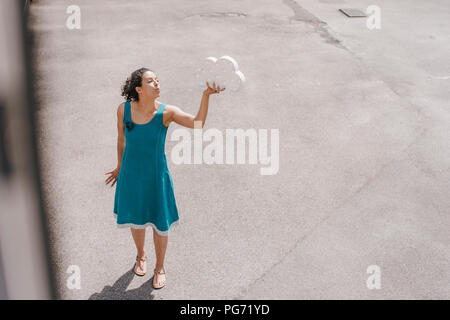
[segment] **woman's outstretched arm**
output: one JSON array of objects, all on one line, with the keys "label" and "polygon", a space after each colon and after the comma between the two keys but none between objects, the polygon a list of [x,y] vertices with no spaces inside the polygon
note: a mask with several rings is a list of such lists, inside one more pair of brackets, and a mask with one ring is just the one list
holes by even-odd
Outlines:
[{"label": "woman's outstretched arm", "polygon": [[199,109],[195,117],[191,114],[185,112],[176,106],[170,105],[168,109],[168,124],[173,121],[182,126],[190,128],[194,128],[194,121],[201,121],[201,128],[203,128],[205,123],[208,111],[209,99],[210,94],[217,94],[225,90],[225,88],[221,89],[219,85],[216,89],[215,83],[214,81],[212,89],[207,81],[207,88],[203,92],[201,101]]}]

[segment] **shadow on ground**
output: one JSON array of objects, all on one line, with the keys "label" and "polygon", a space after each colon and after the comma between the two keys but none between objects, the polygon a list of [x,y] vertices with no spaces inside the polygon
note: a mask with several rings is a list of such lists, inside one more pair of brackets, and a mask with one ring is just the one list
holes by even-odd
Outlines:
[{"label": "shadow on ground", "polygon": [[141,286],[139,288],[128,290],[126,290],[129,285],[134,277],[136,277],[132,269],[131,269],[120,277],[112,286],[108,285],[104,287],[100,293],[95,293],[90,296],[88,300],[153,300],[153,296],[152,293],[154,289],[152,285],[153,276]]}]

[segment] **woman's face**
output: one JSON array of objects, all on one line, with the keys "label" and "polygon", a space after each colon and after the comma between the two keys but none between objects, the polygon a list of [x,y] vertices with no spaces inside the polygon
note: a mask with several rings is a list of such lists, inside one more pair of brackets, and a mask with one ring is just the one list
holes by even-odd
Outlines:
[{"label": "woman's face", "polygon": [[160,90],[159,81],[157,77],[153,72],[149,71],[146,71],[142,76],[142,83],[140,87],[136,87],[138,91],[139,94],[144,97],[153,98],[159,97],[160,93]]}]

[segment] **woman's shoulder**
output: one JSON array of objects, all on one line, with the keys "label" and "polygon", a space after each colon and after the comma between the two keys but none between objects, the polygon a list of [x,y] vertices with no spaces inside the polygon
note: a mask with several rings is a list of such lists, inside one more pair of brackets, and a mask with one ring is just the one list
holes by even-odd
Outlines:
[{"label": "woman's shoulder", "polygon": [[167,103],[161,102],[163,101],[156,100],[157,105],[157,109],[158,108],[163,105]]},{"label": "woman's shoulder", "polygon": [[119,118],[123,118],[124,114],[124,107],[126,102],[123,102],[119,104],[117,108],[117,114]]},{"label": "woman's shoulder", "polygon": [[165,105],[164,108],[165,110],[170,111],[174,109],[172,108],[176,108],[176,106],[166,103],[162,102],[161,105]]}]

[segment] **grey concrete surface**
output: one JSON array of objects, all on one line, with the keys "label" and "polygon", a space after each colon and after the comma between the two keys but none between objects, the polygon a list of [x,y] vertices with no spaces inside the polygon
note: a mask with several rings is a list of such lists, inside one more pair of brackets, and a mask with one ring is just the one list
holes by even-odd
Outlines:
[{"label": "grey concrete surface", "polygon": [[[450,11],[446,1],[378,1],[382,14],[382,30],[367,30],[364,19],[349,19],[336,10],[341,7],[353,7],[365,10],[370,1],[192,1],[38,1],[31,5],[30,26],[37,36],[36,60],[40,74],[36,84],[41,104],[38,114],[44,188],[50,217],[60,295],[65,299],[437,299],[450,298],[449,277],[450,140],[448,32]],[[130,72],[143,65],[155,70],[161,81],[161,100],[195,114],[200,104],[201,90],[194,85],[196,69],[206,56],[234,56],[248,80],[242,91],[211,97],[205,128],[280,129],[280,169],[275,176],[260,176],[259,165],[176,165],[169,161],[180,215],[180,225],[171,231],[166,258],[167,287],[155,292],[151,286],[151,274],[139,279],[131,273],[136,251],[129,231],[117,228],[112,215],[114,188],[104,185],[105,173],[117,165],[116,138],[116,107],[121,101],[120,86]],[[78,4],[81,9],[81,30],[68,30],[65,26],[67,5]],[[366,285],[369,265],[379,265],[381,272],[381,290],[369,290]],[[68,266],[77,264],[81,271],[81,289],[67,289]],[[146,249],[151,271],[155,260],[150,228]],[[165,148],[169,159],[172,145],[171,134],[179,125],[170,124]]]}]

